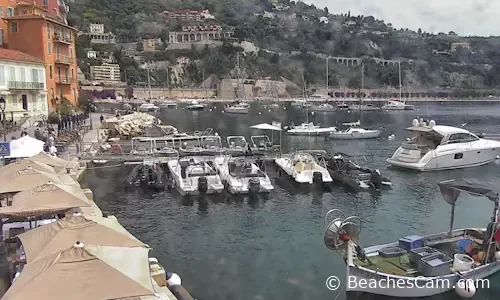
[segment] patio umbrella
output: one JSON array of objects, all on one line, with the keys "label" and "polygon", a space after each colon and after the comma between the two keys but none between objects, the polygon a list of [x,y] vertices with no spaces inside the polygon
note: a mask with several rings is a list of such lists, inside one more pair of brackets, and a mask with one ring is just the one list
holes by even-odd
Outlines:
[{"label": "patio umbrella", "polygon": [[59,158],[45,153],[40,153],[30,158],[31,160],[43,163],[50,166],[54,168],[57,173],[65,172],[67,168],[68,169],[72,169],[76,167],[79,163],[76,161],[70,161]]},{"label": "patio umbrella", "polygon": [[149,249],[140,247],[128,248],[121,247],[93,246],[77,242],[72,247],[26,265],[18,277],[2,298],[2,300],[49,299],[93,300],[114,299],[152,295],[156,295],[152,284],[148,256]]},{"label": "patio umbrella", "polygon": [[44,142],[29,136],[25,136],[18,139],[16,139],[10,142],[10,156],[4,158],[22,158],[31,157],[40,153],[43,152]]},{"label": "patio umbrella", "polygon": [[9,176],[16,172],[27,168],[30,167],[35,170],[48,173],[54,173],[55,175],[56,171],[53,168],[43,163],[35,161],[28,159],[25,159],[10,163],[0,168],[0,177],[5,176]]},{"label": "patio umbrella", "polygon": [[73,215],[61,219],[54,223],[48,224],[26,232],[17,236],[21,241],[26,255],[27,263],[32,263],[35,261],[57,253],[72,246],[76,240],[88,245],[92,245],[122,247],[146,247],[146,245],[140,241],[123,228],[116,218],[96,218],[92,219],[81,215]]},{"label": "patio umbrella", "polygon": [[57,184],[47,180],[45,183],[23,191],[16,194],[13,197],[11,206],[0,207],[0,215],[7,216],[32,216],[45,215],[51,213],[59,213],[73,208],[90,206],[86,196],[79,186],[71,185]]},{"label": "patio umbrella", "polygon": [[0,176],[0,194],[5,193],[15,193],[26,190],[31,189],[37,186],[50,182],[58,184],[64,184],[63,179],[58,176],[58,175],[51,173],[39,171],[31,167],[26,168],[4,176]]}]

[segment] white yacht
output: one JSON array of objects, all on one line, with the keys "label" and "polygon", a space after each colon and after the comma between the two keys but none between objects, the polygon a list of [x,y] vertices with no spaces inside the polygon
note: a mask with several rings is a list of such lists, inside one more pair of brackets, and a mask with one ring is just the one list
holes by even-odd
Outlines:
[{"label": "white yacht", "polygon": [[353,126],[345,130],[341,130],[329,133],[329,138],[332,139],[363,139],[376,138],[380,136],[381,132],[381,130],[377,129],[365,129]]},{"label": "white yacht", "polygon": [[254,163],[247,162],[243,159],[233,158],[229,156],[219,156],[214,159],[214,166],[228,190],[232,194],[261,193],[266,193],[272,191],[274,188],[268,176]]},{"label": "white yacht", "polygon": [[204,110],[205,106],[205,104],[203,104],[196,100],[192,100],[188,106],[186,106],[187,111],[188,110]]},{"label": "white yacht", "polygon": [[333,112],[337,110],[338,109],[334,106],[330,104],[326,103],[321,103],[323,104],[315,105],[314,105],[308,108],[312,111],[319,112]]},{"label": "white yacht", "polygon": [[139,112],[155,112],[159,111],[159,107],[151,103],[143,103],[138,109]]},{"label": "white yacht", "polygon": [[336,127],[327,127],[321,128],[321,127],[310,122],[311,123],[303,123],[300,125],[294,126],[290,126],[290,127],[286,132],[287,134],[292,135],[327,135],[338,130],[337,129]]},{"label": "white yacht", "polygon": [[[327,168],[324,159],[325,151],[301,151],[292,154],[289,156],[284,156],[276,159],[275,162],[279,168],[294,179],[297,183],[304,184],[312,184],[317,182],[326,183],[330,183],[333,181]],[[320,156],[318,160],[311,154],[319,154]]]},{"label": "white yacht", "polygon": [[248,114],[250,106],[248,103],[238,102],[233,104],[228,104],[224,107],[224,111],[225,113],[238,114]]},{"label": "white yacht", "polygon": [[384,110],[414,110],[414,106],[412,105],[407,104],[404,102],[398,99],[392,99],[394,100],[390,100],[383,105],[381,109]]},{"label": "white yacht", "polygon": [[367,111],[380,110],[380,108],[372,105],[373,104],[364,104],[358,103],[360,104],[353,104],[348,107],[349,110],[363,111]]},{"label": "white yacht", "polygon": [[177,109],[178,106],[176,102],[170,101],[165,101],[161,103],[160,102],[159,107],[161,109]]},{"label": "white yacht", "polygon": [[425,122],[414,119],[411,127],[407,128],[414,136],[401,145],[387,162],[394,166],[421,171],[428,171],[454,169],[473,167],[487,164],[495,160],[500,151],[500,142],[482,138],[462,128],[439,125],[435,125],[435,121]]},{"label": "white yacht", "polygon": [[179,193],[183,195],[210,194],[223,192],[224,187],[220,178],[215,169],[214,169],[206,162],[196,157],[186,157],[188,158],[177,159],[168,161],[168,167],[175,186]]}]

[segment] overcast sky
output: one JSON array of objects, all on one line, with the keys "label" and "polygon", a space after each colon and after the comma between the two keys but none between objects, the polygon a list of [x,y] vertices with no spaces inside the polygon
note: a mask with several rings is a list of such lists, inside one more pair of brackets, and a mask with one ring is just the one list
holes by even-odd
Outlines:
[{"label": "overcast sky", "polygon": [[424,31],[436,33],[454,31],[460,35],[475,35],[488,36],[492,35],[496,36],[500,35],[500,0],[303,0],[309,4],[313,4],[319,8],[328,7],[330,13],[335,14],[346,13],[350,10],[352,15],[371,15],[388,23],[392,23],[395,28],[408,28],[416,31],[419,27]]}]

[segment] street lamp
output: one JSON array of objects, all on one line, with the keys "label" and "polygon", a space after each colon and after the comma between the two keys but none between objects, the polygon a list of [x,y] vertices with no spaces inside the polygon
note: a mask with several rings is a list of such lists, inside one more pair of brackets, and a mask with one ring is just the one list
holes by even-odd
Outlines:
[{"label": "street lamp", "polygon": [[3,134],[4,142],[6,142],[6,134],[5,119],[5,115],[6,101],[4,97],[0,97],[0,109],[2,113],[2,122]]}]

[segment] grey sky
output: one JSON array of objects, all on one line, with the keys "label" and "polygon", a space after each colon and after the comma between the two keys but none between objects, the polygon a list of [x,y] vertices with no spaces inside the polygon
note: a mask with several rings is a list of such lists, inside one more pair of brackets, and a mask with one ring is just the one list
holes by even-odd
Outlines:
[{"label": "grey sky", "polygon": [[304,2],[314,5],[319,8],[328,7],[330,13],[337,14],[346,13],[350,10],[352,15],[372,15],[378,19],[382,19],[387,23],[392,23],[395,28],[408,28],[414,30],[420,28],[424,31],[431,32],[445,32],[454,31],[461,35],[482,35],[480,36],[500,35],[500,18],[497,16],[500,11],[500,0],[387,0],[305,0]]}]

